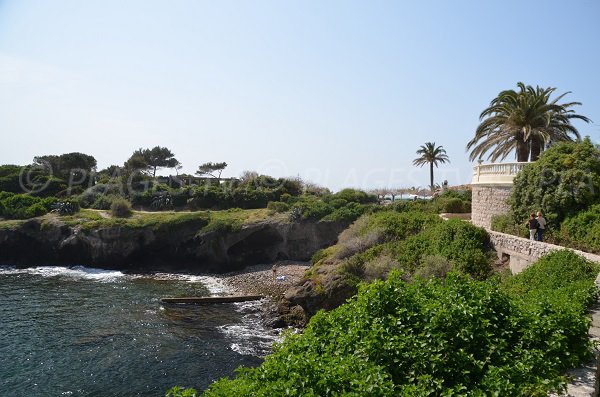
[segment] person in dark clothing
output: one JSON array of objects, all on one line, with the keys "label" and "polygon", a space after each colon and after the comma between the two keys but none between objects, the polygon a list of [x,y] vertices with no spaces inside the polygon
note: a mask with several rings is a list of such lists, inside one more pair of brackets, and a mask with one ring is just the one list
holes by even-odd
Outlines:
[{"label": "person in dark clothing", "polygon": [[536,214],[532,212],[528,221],[527,224],[529,230],[530,236],[530,240],[536,241],[536,233],[539,226],[539,224],[536,218]]},{"label": "person in dark clothing", "polygon": [[543,216],[542,212],[538,210],[537,215],[537,220],[539,225],[537,231],[537,241],[543,241],[543,235],[545,231],[547,223],[546,219]]}]

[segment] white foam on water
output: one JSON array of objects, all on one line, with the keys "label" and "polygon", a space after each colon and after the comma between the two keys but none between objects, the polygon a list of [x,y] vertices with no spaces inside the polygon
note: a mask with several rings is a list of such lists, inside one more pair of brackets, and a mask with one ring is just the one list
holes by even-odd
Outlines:
[{"label": "white foam on water", "polygon": [[[221,295],[230,294],[234,291],[227,285],[226,285],[222,278],[206,275],[172,274],[174,273],[155,273],[150,277],[157,280],[175,280],[193,283],[201,283],[208,289],[211,295]],[[139,277],[147,277],[145,276],[136,276]]]},{"label": "white foam on water", "polygon": [[211,276],[190,276],[188,282],[199,282],[205,285],[212,295],[218,295],[229,294],[233,292],[233,289],[227,285],[225,283],[222,278]]},{"label": "white foam on water", "polygon": [[274,333],[272,329],[267,328],[263,325],[261,317],[261,307],[266,303],[263,301],[252,301],[248,302],[242,302],[234,304],[236,311],[242,314],[241,323],[235,324],[226,324],[217,328],[231,341],[230,348],[238,353],[243,355],[264,356],[271,353],[273,343],[281,340],[280,336]]},{"label": "white foam on water", "polygon": [[94,280],[102,282],[114,281],[115,280],[126,276],[125,274],[119,271],[84,267],[84,266],[65,267],[59,266],[38,266],[36,267],[26,268],[4,267],[0,268],[0,275],[19,274],[24,274],[37,275],[43,277],[66,277],[74,279],[79,279]]}]

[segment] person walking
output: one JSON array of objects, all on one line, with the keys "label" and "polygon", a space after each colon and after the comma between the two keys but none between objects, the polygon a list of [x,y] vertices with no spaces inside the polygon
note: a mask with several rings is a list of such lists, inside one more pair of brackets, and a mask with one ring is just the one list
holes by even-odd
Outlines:
[{"label": "person walking", "polygon": [[539,225],[537,231],[537,241],[543,241],[543,237],[545,230],[547,222],[543,216],[541,211],[538,211],[537,214],[536,221],[537,219]]},{"label": "person walking", "polygon": [[530,240],[536,241],[536,233],[539,226],[539,224],[536,218],[536,213],[532,212],[529,219],[528,218],[527,225],[529,230],[530,236]]}]

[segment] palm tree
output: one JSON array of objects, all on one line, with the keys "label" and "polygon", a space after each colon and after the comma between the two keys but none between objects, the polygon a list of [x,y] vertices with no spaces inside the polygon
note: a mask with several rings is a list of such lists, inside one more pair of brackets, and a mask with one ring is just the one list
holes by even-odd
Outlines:
[{"label": "palm tree", "polygon": [[446,153],[445,149],[441,146],[436,147],[435,142],[426,142],[425,145],[421,145],[419,149],[415,152],[421,156],[413,160],[413,165],[422,166],[426,164],[430,164],[430,184],[431,192],[434,193],[434,179],[433,166],[438,166],[438,163],[445,163],[450,161]]},{"label": "palm tree", "polygon": [[571,119],[579,119],[587,122],[591,122],[587,117],[576,114],[571,108],[576,105],[582,105],[578,102],[558,103],[569,91],[550,101],[550,96],[557,89],[526,86],[518,82],[519,91],[507,90],[501,92],[480,115],[481,122],[477,128],[475,136],[467,145],[467,150],[471,150],[470,160],[480,159],[489,151],[488,159],[492,161],[503,160],[515,149],[517,161],[536,161],[545,147],[554,142],[579,140],[580,136],[576,128],[571,125]]}]

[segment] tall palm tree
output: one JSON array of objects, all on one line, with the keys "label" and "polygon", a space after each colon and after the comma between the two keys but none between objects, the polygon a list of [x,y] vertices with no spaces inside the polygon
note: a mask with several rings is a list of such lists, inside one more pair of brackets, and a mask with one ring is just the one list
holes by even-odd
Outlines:
[{"label": "tall palm tree", "polygon": [[421,145],[419,149],[415,152],[420,156],[413,160],[413,165],[420,166],[427,164],[429,164],[430,168],[430,184],[431,192],[434,193],[434,179],[433,166],[438,166],[438,163],[442,163],[450,162],[445,150],[441,145],[436,147],[435,142],[426,142],[425,145]]},{"label": "tall palm tree", "polygon": [[576,105],[582,105],[578,102],[558,103],[569,91],[550,101],[550,96],[557,89],[526,86],[520,81],[518,85],[519,91],[507,90],[501,92],[480,115],[481,122],[477,128],[475,136],[467,145],[467,150],[471,150],[470,160],[480,159],[489,151],[488,159],[492,161],[503,160],[515,149],[517,161],[536,161],[545,147],[554,142],[579,140],[580,136],[576,128],[571,125],[571,119],[577,119],[590,122],[587,117],[577,114],[571,108]]}]

